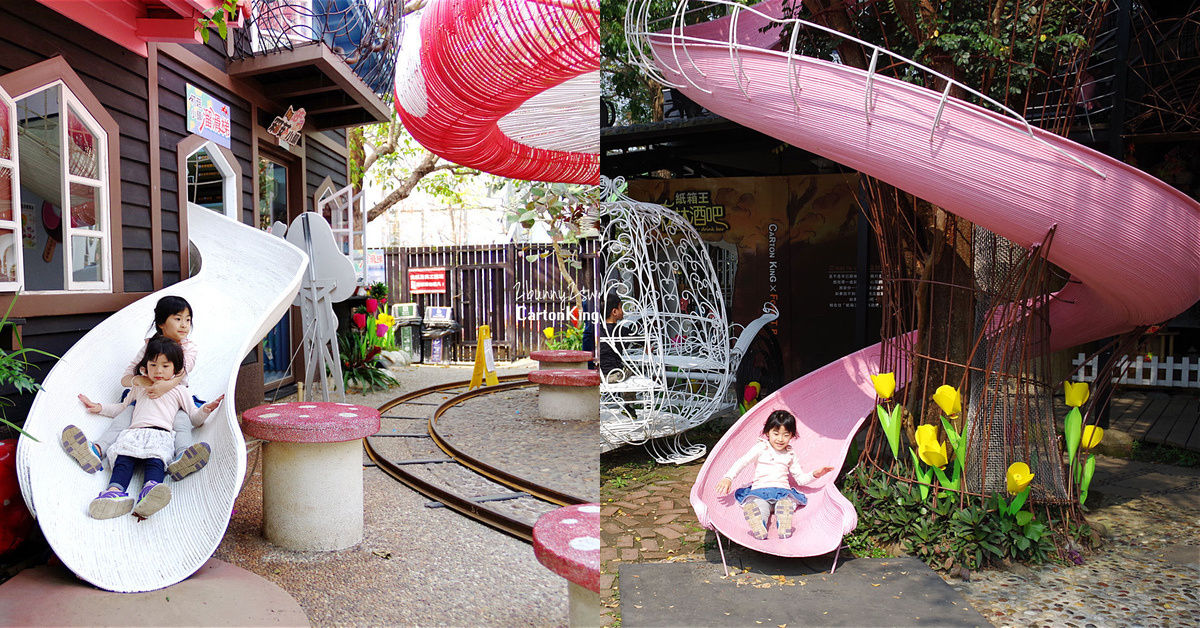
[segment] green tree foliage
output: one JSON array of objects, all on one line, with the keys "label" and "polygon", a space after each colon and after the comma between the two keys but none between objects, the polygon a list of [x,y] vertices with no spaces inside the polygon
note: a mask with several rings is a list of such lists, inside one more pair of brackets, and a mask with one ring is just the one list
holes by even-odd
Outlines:
[{"label": "green tree foliage", "polygon": [[[600,48],[601,56],[601,93],[616,109],[616,125],[624,125],[660,121],[663,117],[662,85],[645,74],[631,62],[625,28],[626,13],[629,6],[628,0],[603,0],[601,4]],[[721,17],[727,13],[728,5],[707,5],[696,3],[685,17],[686,24],[694,24]],[[651,27],[657,29],[668,29],[676,4],[675,0],[650,0],[651,19],[667,17]],[[742,4],[751,5],[760,0],[736,0]]]},{"label": "green tree foliage", "polygon": [[[908,0],[867,3],[856,13],[847,11],[839,0],[814,0],[784,3],[785,15],[823,24],[903,55],[976,89],[1001,103],[1010,104],[1015,96],[1025,95],[1043,86],[1062,65],[1075,62],[1076,52],[1085,49],[1087,18],[1096,2],[1084,0],[1047,0],[1039,2],[949,0],[912,2]],[[848,54],[848,44],[829,35],[809,32],[797,36],[797,53],[829,59],[835,49],[843,62],[865,68],[869,62],[870,52]],[[887,70],[899,78],[940,89],[935,78],[899,65]],[[879,60],[879,70],[891,65],[887,58]],[[784,26],[785,40],[790,40],[790,26]]]},{"label": "green tree foliage", "polygon": [[390,122],[360,127],[351,130],[348,135],[350,155],[351,182],[355,189],[360,189],[368,176],[386,190],[390,190],[384,198],[368,210],[368,221],[374,219],[418,190],[431,195],[446,206],[460,206],[464,204],[466,191],[484,186],[491,189],[500,187],[505,179],[444,160],[422,147],[405,129],[395,113]]}]

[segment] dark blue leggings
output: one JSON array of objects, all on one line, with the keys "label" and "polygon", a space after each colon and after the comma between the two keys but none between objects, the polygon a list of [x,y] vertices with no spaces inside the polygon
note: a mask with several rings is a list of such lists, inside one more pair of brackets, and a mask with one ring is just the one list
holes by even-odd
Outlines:
[{"label": "dark blue leggings", "polygon": [[143,469],[145,482],[155,481],[161,483],[165,476],[165,465],[162,460],[156,458],[148,459],[141,459],[119,454],[115,460],[109,485],[115,485],[120,487],[123,492],[129,486],[136,463],[141,462],[145,463]]}]

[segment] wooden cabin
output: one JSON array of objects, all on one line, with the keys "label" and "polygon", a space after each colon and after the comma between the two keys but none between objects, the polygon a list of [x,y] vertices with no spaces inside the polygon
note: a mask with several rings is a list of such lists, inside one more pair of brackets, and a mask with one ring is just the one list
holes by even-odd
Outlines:
[{"label": "wooden cabin", "polygon": [[[346,128],[388,120],[389,110],[379,95],[390,91],[397,38],[369,59],[347,44],[353,29],[367,30],[359,0],[242,0],[229,19],[228,38],[223,40],[214,26],[203,43],[196,24],[224,4],[221,0],[126,0],[98,3],[55,0],[0,0],[0,261],[0,307],[12,306],[9,323],[0,335],[0,347],[9,350],[18,345],[61,355],[101,320],[126,305],[190,276],[186,204],[197,203],[263,229],[278,220],[288,222],[349,183]],[[288,362],[302,333],[294,311],[245,360],[239,380],[238,408],[261,403],[265,389],[289,383],[303,365]],[[307,111],[303,126],[287,145],[270,130],[289,109]],[[0,410],[19,425],[33,398],[4,385],[0,392],[15,404]],[[221,325],[221,314],[194,303],[196,326]],[[29,356],[32,375],[40,381],[55,359],[37,354]]]}]

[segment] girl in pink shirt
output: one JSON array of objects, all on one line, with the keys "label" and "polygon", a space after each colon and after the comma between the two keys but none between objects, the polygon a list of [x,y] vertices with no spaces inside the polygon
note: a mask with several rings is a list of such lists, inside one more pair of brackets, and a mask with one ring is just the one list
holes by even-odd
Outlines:
[{"label": "girl in pink shirt", "polygon": [[716,486],[716,491],[720,496],[730,493],[733,480],[745,467],[754,464],[751,486],[739,488],[733,495],[742,507],[753,536],[761,541],[768,536],[766,527],[773,503],[779,538],[786,539],[792,535],[792,516],[796,507],[806,504],[808,498],[789,484],[789,474],[796,486],[802,486],[832,471],[832,467],[824,467],[809,474],[801,469],[790,444],[796,433],[795,417],[786,410],[776,410],[769,415],[763,429],[764,438],[756,442],[742,458],[738,459]]},{"label": "girl in pink shirt", "polygon": [[[121,403],[99,405],[80,393],[79,398],[90,412],[112,417],[119,414],[136,400],[129,428],[122,431],[110,448],[108,455],[115,458],[109,486],[89,505],[89,514],[96,519],[112,518],[132,511],[139,518],[149,517],[170,502],[171,489],[163,484],[167,464],[174,456],[174,425],[176,413],[181,409],[188,414],[192,426],[199,427],[219,405],[223,396],[198,408],[193,403],[186,386],[178,385],[152,399],[148,387],[138,387]],[[179,343],[164,336],[157,336],[149,340],[137,370],[153,384],[174,379],[184,366],[184,351]],[[138,462],[143,465],[145,481],[136,502],[126,491]]]},{"label": "girl in pink shirt", "polygon": [[[122,375],[121,383],[122,387],[144,387],[144,396],[155,399],[168,393],[179,384],[186,385],[196,363],[197,347],[188,337],[192,326],[192,308],[186,299],[172,294],[159,299],[154,310],[154,336],[164,336],[179,343],[183,350],[183,367],[179,374],[167,381],[155,382],[137,372],[146,350],[144,345]],[[65,451],[88,473],[104,470],[105,465],[111,466],[115,459],[106,454],[122,431],[130,428],[130,419],[127,413],[116,418],[99,438],[90,442],[80,428],[72,424],[65,427],[60,441]],[[205,442],[193,443],[192,426],[186,416],[180,414],[175,423],[175,457],[167,466],[167,473],[177,482],[207,465],[211,449]]]}]

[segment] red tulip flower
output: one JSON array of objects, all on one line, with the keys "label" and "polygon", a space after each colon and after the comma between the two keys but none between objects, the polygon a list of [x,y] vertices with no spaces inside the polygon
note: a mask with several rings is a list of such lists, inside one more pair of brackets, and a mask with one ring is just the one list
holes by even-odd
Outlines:
[{"label": "red tulip flower", "polygon": [[356,313],[351,316],[355,325],[359,329],[364,329],[366,325],[366,321],[367,315],[360,313]]},{"label": "red tulip flower", "polygon": [[755,387],[747,385],[744,390],[744,401],[748,404],[752,402],[758,397],[758,391]]},{"label": "red tulip flower", "polygon": [[379,303],[378,299],[371,298],[366,299],[366,309],[369,314],[375,314],[378,309]]}]

